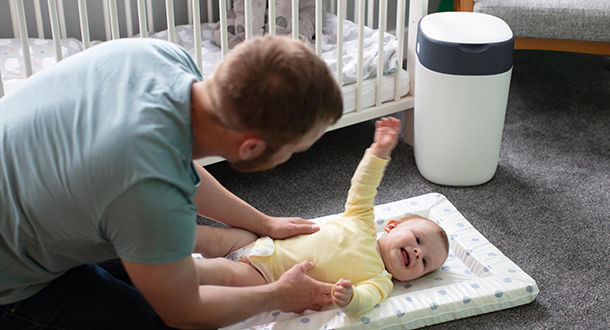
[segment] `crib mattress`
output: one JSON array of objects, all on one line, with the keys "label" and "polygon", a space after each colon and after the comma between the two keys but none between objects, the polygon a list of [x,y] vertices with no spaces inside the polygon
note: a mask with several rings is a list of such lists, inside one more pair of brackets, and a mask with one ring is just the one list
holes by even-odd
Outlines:
[{"label": "crib mattress", "polygon": [[[528,303],[535,299],[539,291],[535,281],[500,251],[472,226],[446,197],[437,193],[430,193],[425,195],[376,206],[375,211],[375,223],[377,232],[381,233],[387,221],[408,214],[417,214],[431,219],[444,228],[450,240],[450,249],[448,257],[441,269],[416,280],[405,282],[394,281],[394,288],[390,297],[376,306],[373,310],[358,318],[349,318],[334,306],[327,306],[320,312],[308,311],[300,314],[275,311],[260,314],[224,329],[341,329],[416,328],[512,307]],[[311,220],[321,224],[341,214],[336,214]]]},{"label": "crib mattress", "polygon": [[[2,75],[2,81],[5,93],[9,93],[20,83],[26,78],[23,60],[23,53],[20,39],[0,39],[0,71]],[[29,48],[32,59],[32,71],[35,73],[55,65],[56,61],[53,40],[47,39],[29,38]],[[62,55],[64,58],[77,53],[83,50],[82,44],[79,40],[72,38],[61,40]]]}]

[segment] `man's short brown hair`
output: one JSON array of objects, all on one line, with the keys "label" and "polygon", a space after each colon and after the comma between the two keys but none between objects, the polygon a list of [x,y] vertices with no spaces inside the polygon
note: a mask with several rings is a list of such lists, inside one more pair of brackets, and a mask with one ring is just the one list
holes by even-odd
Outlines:
[{"label": "man's short brown hair", "polygon": [[286,37],[269,35],[255,38],[240,44],[233,49],[217,68],[211,78],[212,100],[215,113],[220,121],[229,128],[244,131],[253,131],[266,141],[268,148],[277,149],[287,143],[295,141],[311,130],[317,123],[326,122],[333,124],[341,117],[343,110],[342,93],[326,63],[313,52],[304,42]]}]

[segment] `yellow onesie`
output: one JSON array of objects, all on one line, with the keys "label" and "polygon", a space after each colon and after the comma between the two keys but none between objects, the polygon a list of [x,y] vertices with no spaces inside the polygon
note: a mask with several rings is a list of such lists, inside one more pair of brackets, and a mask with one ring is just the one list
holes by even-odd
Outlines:
[{"label": "yellow onesie", "polygon": [[306,260],[315,261],[316,267],[307,274],[317,280],[333,283],[342,278],[353,282],[354,294],[350,304],[342,309],[347,315],[356,316],[367,312],[389,295],[393,289],[392,277],[385,269],[382,259],[377,250],[376,234],[374,224],[373,204],[377,188],[381,180],[388,161],[374,156],[367,150],[352,179],[344,212],[342,216],[321,226],[320,230],[314,234],[298,236],[282,240],[273,240],[268,237],[264,237],[257,240],[248,257],[250,263],[260,271],[268,282],[276,280],[286,271],[299,262]]}]

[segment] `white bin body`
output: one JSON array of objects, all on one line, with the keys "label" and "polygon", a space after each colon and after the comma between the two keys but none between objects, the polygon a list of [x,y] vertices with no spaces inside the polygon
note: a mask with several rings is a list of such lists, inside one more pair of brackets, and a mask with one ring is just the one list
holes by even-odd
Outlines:
[{"label": "white bin body", "polygon": [[499,74],[487,76],[461,76],[445,74],[428,70],[418,60],[416,68],[414,127],[414,150],[417,167],[422,176],[428,180],[439,184],[455,186],[477,185],[487,182],[494,176],[498,162],[511,74],[512,70]]},{"label": "white bin body", "polygon": [[495,17],[483,14],[450,12],[427,15],[420,22],[418,35],[415,77],[414,132],[414,152],[418,171],[428,180],[441,185],[460,186],[478,185],[487,182],[494,176],[498,162],[512,69],[512,51],[513,41],[512,32],[506,23]]}]

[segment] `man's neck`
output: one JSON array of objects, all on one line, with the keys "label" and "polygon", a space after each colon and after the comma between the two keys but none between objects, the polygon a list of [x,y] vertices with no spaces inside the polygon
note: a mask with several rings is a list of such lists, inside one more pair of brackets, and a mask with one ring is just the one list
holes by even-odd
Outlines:
[{"label": "man's neck", "polygon": [[195,159],[217,155],[214,149],[213,141],[214,131],[214,126],[206,111],[208,104],[206,89],[206,83],[203,81],[196,81],[191,86],[191,122],[194,140],[192,149],[193,158]]},{"label": "man's neck", "polygon": [[207,85],[210,81],[199,81],[192,84],[191,91],[191,123],[194,137],[192,153],[194,159],[212,156],[219,156],[228,159],[233,157],[232,153],[234,148],[235,140],[235,133],[228,130],[214,121],[210,112],[213,111],[209,93],[209,89]]}]

